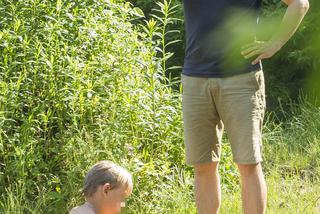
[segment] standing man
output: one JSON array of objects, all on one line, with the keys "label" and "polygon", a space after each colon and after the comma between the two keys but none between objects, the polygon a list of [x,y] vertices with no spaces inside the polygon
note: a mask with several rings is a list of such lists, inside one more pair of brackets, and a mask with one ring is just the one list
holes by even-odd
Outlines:
[{"label": "standing man", "polygon": [[[295,32],[307,11],[309,7],[308,0],[283,0],[288,6],[278,30],[269,41],[263,42],[255,41],[254,35],[257,31],[258,12],[261,4],[260,0],[183,0],[185,16],[187,43],[184,66],[182,75],[183,95],[182,99],[186,161],[188,165],[193,165],[195,172],[195,195],[197,209],[199,214],[218,214],[221,201],[220,181],[218,171],[218,164],[220,159],[222,134],[225,128],[231,144],[233,159],[237,164],[241,177],[243,210],[245,214],[262,214],[266,211],[267,191],[266,184],[260,162],[262,161],[262,145],[261,141],[263,120],[265,109],[265,88],[261,60],[272,57],[289,39]],[[247,38],[236,34],[242,30],[248,30]]]}]

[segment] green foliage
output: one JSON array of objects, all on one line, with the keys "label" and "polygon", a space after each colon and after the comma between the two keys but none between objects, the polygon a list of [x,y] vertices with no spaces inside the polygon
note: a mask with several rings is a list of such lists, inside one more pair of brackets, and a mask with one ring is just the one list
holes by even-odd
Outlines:
[{"label": "green foliage", "polygon": [[[291,111],[282,112],[286,117],[285,122],[280,123],[274,123],[272,119],[269,119],[266,130],[266,138],[267,144],[271,146],[265,151],[267,156],[268,155],[275,157],[267,163],[267,167],[271,171],[276,168],[285,175],[293,175],[297,174],[302,177],[306,177],[318,179],[320,178],[320,163],[317,157],[320,155],[320,137],[319,133],[320,125],[320,109],[313,104],[308,102],[311,98],[305,97],[300,100],[298,105],[294,104],[290,107]],[[291,161],[295,159],[295,162]]]},{"label": "green foliage", "polygon": [[[162,31],[158,32],[161,39],[159,40],[162,44],[157,46],[162,50],[165,50],[167,56],[171,56],[166,58],[166,67],[169,68],[165,73],[167,77],[172,78],[176,77],[180,78],[181,68],[182,63],[183,65],[184,51],[184,47],[185,31],[184,26],[182,5],[181,1],[173,0],[158,1],[156,4],[154,1],[146,0],[129,0],[133,5],[142,9],[148,21],[156,20],[159,27],[161,27]],[[164,42],[166,43],[166,47],[164,49]],[[164,29],[166,33],[164,35]]]},{"label": "green foliage", "polygon": [[[160,72],[163,60],[156,58],[157,53],[154,49],[153,43],[146,34],[137,32],[129,21],[136,18],[136,12],[128,4],[97,0],[86,2],[16,1],[12,2],[4,1],[0,3],[2,26],[1,32],[0,79],[1,92],[0,97],[0,159],[1,165],[0,184],[1,200],[0,207],[10,213],[54,213],[58,208],[64,211],[79,202],[79,191],[85,171],[95,162],[101,159],[111,159],[129,168],[135,175],[135,192],[148,201],[157,196],[150,193],[150,189],[170,178],[172,165],[181,166],[184,160],[181,133],[180,96],[172,91],[171,87],[160,82],[167,82]],[[45,203],[38,203],[44,193]],[[22,200],[16,201],[18,194]],[[78,196],[69,201],[71,196]]]},{"label": "green foliage", "polygon": [[173,17],[177,13],[176,9],[180,5],[172,5],[171,0],[167,1],[168,0],[164,0],[162,4],[162,2],[158,2],[159,9],[153,9],[153,11],[157,12],[162,16],[158,16],[155,14],[151,14],[152,17],[160,23],[158,28],[161,30],[156,34],[155,35],[159,37],[156,41],[160,41],[160,49],[158,49],[161,54],[162,67],[162,71],[164,75],[171,69],[175,69],[177,67],[168,67],[167,65],[167,61],[172,57],[174,53],[170,52],[167,52],[167,49],[174,44],[175,44],[181,41],[182,40],[175,39],[177,40],[172,40],[173,36],[170,41],[167,41],[167,38],[171,36],[176,33],[180,33],[179,32],[178,30],[170,30],[170,26],[177,22],[181,22],[183,20]]}]

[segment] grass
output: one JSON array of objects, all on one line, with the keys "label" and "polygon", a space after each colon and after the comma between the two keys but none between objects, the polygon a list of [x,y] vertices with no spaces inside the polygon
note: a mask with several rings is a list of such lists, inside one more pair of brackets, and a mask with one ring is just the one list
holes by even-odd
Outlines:
[{"label": "grass", "polygon": [[[144,27],[133,25],[130,21],[138,19],[136,12],[128,3],[117,1],[56,2],[48,1],[0,1],[0,18],[1,22],[0,37],[0,213],[10,214],[43,213],[67,213],[70,208],[83,202],[80,193],[83,178],[90,165],[102,159],[109,159],[122,165],[134,174],[134,191],[127,203],[127,213],[195,213],[193,189],[193,173],[191,168],[185,165],[184,146],[182,135],[181,98],[179,90],[174,90],[172,85],[179,86],[176,79],[167,79],[164,73],[170,69],[159,56],[167,58],[171,55],[165,48],[166,39],[163,28],[167,28],[174,20],[167,19],[166,24],[151,19]],[[270,116],[266,121],[264,142],[265,168],[269,189],[268,213],[316,213],[319,206],[319,171],[320,137],[318,131],[320,127],[320,109],[303,100],[280,122]],[[232,160],[230,148],[226,139],[220,169],[222,181],[223,203],[220,213],[240,213],[241,204],[238,172]],[[168,2],[157,6],[169,7]]]},{"label": "grass", "polygon": [[[294,177],[290,176],[283,176],[276,172],[272,172],[272,174],[268,174],[267,178],[268,192],[268,200],[267,213],[287,213],[285,214],[293,213],[297,214],[308,213],[312,214],[319,213],[319,183],[315,182],[311,182],[309,179],[303,180],[297,176]],[[237,192],[230,194],[226,193],[223,198],[221,213],[241,213],[241,205],[240,194],[237,190]]]}]

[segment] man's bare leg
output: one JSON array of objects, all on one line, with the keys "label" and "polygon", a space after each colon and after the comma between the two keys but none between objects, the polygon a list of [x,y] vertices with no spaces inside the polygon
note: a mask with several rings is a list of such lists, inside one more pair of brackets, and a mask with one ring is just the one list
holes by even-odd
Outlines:
[{"label": "man's bare leg", "polygon": [[237,164],[241,175],[242,195],[243,208],[245,214],[261,214],[265,213],[266,208],[267,196],[267,189],[265,179],[262,170],[261,164],[260,163],[256,164]]},{"label": "man's bare leg", "polygon": [[218,162],[214,162],[212,163],[198,164],[194,165],[195,173],[195,187],[196,203],[198,214],[218,214],[221,203],[221,199],[220,180],[218,170]]}]

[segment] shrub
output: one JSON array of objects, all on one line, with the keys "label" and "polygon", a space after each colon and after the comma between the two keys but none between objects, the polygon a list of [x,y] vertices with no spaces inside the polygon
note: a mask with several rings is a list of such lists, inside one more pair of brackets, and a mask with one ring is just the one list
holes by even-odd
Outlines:
[{"label": "shrub", "polygon": [[91,164],[101,159],[110,159],[123,165],[134,172],[137,185],[135,191],[147,199],[154,197],[149,191],[172,174],[171,165],[182,165],[184,159],[182,147],[181,132],[180,97],[164,82],[168,82],[162,74],[161,59],[156,58],[157,53],[154,48],[153,39],[145,33],[138,32],[130,21],[137,18],[137,11],[127,3],[100,0],[80,2],[68,1],[24,1],[4,1],[0,3],[2,29],[0,33],[0,87],[0,125],[0,187],[1,197],[0,208],[8,213],[54,213],[58,209],[63,212],[80,201],[79,190],[85,172]]}]

